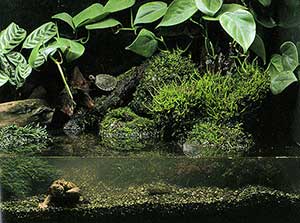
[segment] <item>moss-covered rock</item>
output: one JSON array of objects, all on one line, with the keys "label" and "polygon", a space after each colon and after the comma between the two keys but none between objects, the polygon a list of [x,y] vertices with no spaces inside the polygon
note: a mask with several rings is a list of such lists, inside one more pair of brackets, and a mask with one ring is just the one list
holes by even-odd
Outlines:
[{"label": "moss-covered rock", "polygon": [[154,56],[147,61],[145,70],[144,75],[141,80],[134,95],[134,97],[130,105],[134,112],[138,114],[149,114],[149,106],[151,105],[153,96],[157,94],[157,90],[168,84],[173,82],[178,83],[188,80],[194,77],[198,72],[194,63],[192,63],[191,58],[182,56],[183,51],[179,50],[172,51],[163,52],[158,55]]},{"label": "moss-covered rock", "polygon": [[128,107],[124,107],[113,110],[107,113],[103,120],[100,124],[100,134],[104,147],[116,150],[121,150],[125,151],[134,150],[140,150],[146,148],[153,140],[156,136],[155,124],[152,120],[138,116]]},{"label": "moss-covered rock", "polygon": [[184,134],[191,129],[193,125],[200,121],[209,120],[218,123],[222,123],[242,121],[244,115],[249,113],[254,117],[256,109],[260,106],[262,101],[269,92],[269,79],[267,74],[262,71],[259,67],[251,64],[245,63],[243,67],[236,73],[232,75],[208,74],[204,74],[202,77],[179,83],[173,83],[163,86],[153,98],[150,108],[156,120],[162,128],[166,137],[172,137],[177,135]]},{"label": "moss-covered rock", "polygon": [[15,125],[12,125],[0,128],[0,153],[16,154],[29,155],[41,153],[43,150],[47,149],[47,147],[51,141],[51,140],[45,128],[40,126],[29,126],[19,127]]},{"label": "moss-covered rock", "polygon": [[200,157],[221,156],[242,156],[249,155],[250,151],[254,144],[251,136],[245,133],[241,126],[242,125],[238,125],[230,126],[222,124],[217,124],[213,122],[202,122],[204,123],[199,123],[194,126],[191,132],[189,132],[186,143],[184,145],[184,152],[188,155]]}]

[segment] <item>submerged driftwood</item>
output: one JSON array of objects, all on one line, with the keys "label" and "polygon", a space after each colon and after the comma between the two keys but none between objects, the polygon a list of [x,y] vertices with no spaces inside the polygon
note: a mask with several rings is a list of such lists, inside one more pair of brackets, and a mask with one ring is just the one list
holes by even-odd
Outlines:
[{"label": "submerged driftwood", "polygon": [[0,127],[14,124],[20,126],[24,126],[30,124],[39,124],[43,125],[48,124],[51,122],[54,110],[50,108],[44,100],[38,99],[30,99],[26,100],[14,101],[0,104]]}]

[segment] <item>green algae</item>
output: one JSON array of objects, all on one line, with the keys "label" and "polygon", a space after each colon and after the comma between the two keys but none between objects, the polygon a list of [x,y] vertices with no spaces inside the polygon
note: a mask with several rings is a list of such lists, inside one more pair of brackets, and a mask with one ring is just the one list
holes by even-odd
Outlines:
[{"label": "green algae", "polygon": [[[70,217],[74,216],[86,218],[93,218],[97,219],[105,216],[116,215],[132,215],[142,213],[154,213],[158,214],[167,213],[171,215],[179,212],[184,215],[194,213],[219,213],[223,211],[229,211],[238,208],[242,210],[252,207],[256,205],[267,208],[290,207],[299,207],[300,203],[300,195],[290,194],[264,187],[254,186],[250,186],[235,190],[212,187],[186,188],[179,188],[171,185],[155,184],[149,184],[136,187],[131,187],[125,192],[119,191],[115,189],[105,191],[101,191],[92,195],[85,204],[82,204],[75,208],[67,208],[51,207],[45,211],[40,211],[37,206],[42,197],[31,197],[21,201],[3,202],[0,207],[7,220],[11,219],[23,221],[30,220],[36,221],[64,215]],[[152,193],[156,191],[157,189],[159,193]],[[163,188],[164,192],[160,193]]]}]

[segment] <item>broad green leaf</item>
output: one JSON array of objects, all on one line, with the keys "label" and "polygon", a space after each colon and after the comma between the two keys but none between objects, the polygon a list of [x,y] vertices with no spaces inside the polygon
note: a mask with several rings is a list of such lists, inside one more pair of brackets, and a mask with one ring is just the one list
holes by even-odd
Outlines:
[{"label": "broad green leaf", "polygon": [[245,10],[240,9],[233,12],[227,12],[220,16],[220,23],[223,28],[235,41],[241,45],[245,53],[246,52],[252,44],[255,38],[256,34],[256,26],[255,21],[251,13]]},{"label": "broad green leaf", "polygon": [[199,10],[203,13],[209,16],[214,16],[220,9],[223,3],[223,0],[195,0],[196,5]]},{"label": "broad green leaf", "polygon": [[49,23],[44,24],[36,29],[30,34],[28,35],[23,44],[23,48],[30,49],[32,49],[39,45],[40,43],[45,44],[57,34],[57,28],[56,24],[52,22],[47,22]]},{"label": "broad green leaf", "polygon": [[67,62],[71,62],[77,59],[81,56],[82,56],[85,50],[84,46],[81,44],[75,41],[69,39],[61,38],[57,38],[57,43],[59,46],[59,47],[64,54],[67,61]]},{"label": "broad green leaf", "polygon": [[135,4],[136,1],[134,0],[109,0],[105,6],[105,8],[104,6],[106,12],[110,12],[110,13],[119,11],[124,10],[131,7]]},{"label": "broad green leaf", "polygon": [[266,7],[271,5],[272,1],[273,0],[258,0],[259,2],[260,3],[264,6]]},{"label": "broad green leaf", "polygon": [[65,12],[61,13],[55,15],[50,18],[55,19],[57,19],[62,21],[66,23],[74,30],[75,30],[75,26],[74,25],[72,16]]},{"label": "broad green leaf", "polygon": [[150,2],[145,4],[140,7],[138,11],[135,19],[134,22],[135,25],[138,24],[152,23],[152,22],[156,21],[165,15],[168,9],[167,3],[159,1],[154,1],[156,2]]},{"label": "broad green leaf", "polygon": [[173,26],[184,22],[192,17],[198,10],[194,0],[174,0],[169,6],[167,11],[158,27]]},{"label": "broad green leaf", "polygon": [[16,24],[15,23],[11,23],[6,29],[1,32],[0,37],[0,52],[1,54],[5,54],[11,51],[16,47],[25,39],[26,35],[26,30],[25,30],[21,28]]},{"label": "broad green leaf", "polygon": [[76,28],[90,23],[97,22],[106,17],[109,13],[105,11],[104,7],[99,3],[94,3],[96,4],[93,4],[89,7],[80,12],[80,13],[73,17],[73,22]]},{"label": "broad green leaf", "polygon": [[6,84],[9,80],[9,76],[2,70],[0,70],[0,87]]},{"label": "broad green leaf", "polygon": [[266,51],[264,42],[261,37],[257,34],[256,35],[255,39],[250,48],[253,52],[263,60],[265,66],[266,62]]},{"label": "broad green leaf", "polygon": [[283,43],[280,48],[280,50],[282,54],[282,61],[283,69],[289,71],[293,71],[297,68],[299,64],[298,57],[298,51],[296,45],[292,42],[288,41],[288,42]]},{"label": "broad green leaf", "polygon": [[16,68],[16,75],[20,76],[24,81],[30,74],[31,74],[32,70],[31,66],[28,64],[19,64]]},{"label": "broad green leaf", "polygon": [[17,67],[20,64],[27,64],[27,62],[25,58],[22,54],[18,52],[13,51],[7,54],[6,55],[7,58],[10,62],[11,63],[15,66]]},{"label": "broad green leaf", "polygon": [[46,59],[40,51],[41,44],[38,45],[32,50],[28,60],[29,65],[33,68],[35,69],[39,67],[45,63],[46,61]]},{"label": "broad green leaf", "polygon": [[142,56],[146,57],[150,57],[154,54],[158,47],[158,42],[155,35],[151,32],[145,29],[142,29],[135,40],[134,41],[130,46],[126,47],[126,49],[131,51]]},{"label": "broad green leaf", "polygon": [[297,78],[296,77],[292,71],[284,71],[279,73],[272,78],[271,79],[271,90],[274,95],[280,94],[281,93],[290,85],[295,82],[297,82]]},{"label": "broad green leaf", "polygon": [[267,71],[269,75],[272,79],[274,77],[279,73],[284,71],[284,70],[282,62],[282,56],[278,54],[276,54],[272,56],[270,63],[267,69]]},{"label": "broad green leaf", "polygon": [[87,25],[84,27],[88,30],[103,29],[114,27],[122,24],[118,21],[114,19],[110,18],[93,24]]},{"label": "broad green leaf", "polygon": [[233,12],[238,10],[241,9],[247,10],[247,8],[241,5],[233,3],[234,4],[223,4],[220,10],[216,13],[214,17],[208,16],[202,16],[203,19],[210,21],[219,21],[219,20],[221,16],[222,15],[227,12]]}]

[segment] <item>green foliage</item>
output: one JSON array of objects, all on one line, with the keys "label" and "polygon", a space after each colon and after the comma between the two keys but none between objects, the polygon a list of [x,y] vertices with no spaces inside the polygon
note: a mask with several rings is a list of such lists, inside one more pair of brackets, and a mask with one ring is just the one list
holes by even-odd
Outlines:
[{"label": "green foliage", "polygon": [[6,29],[1,32],[0,37],[0,54],[6,54],[13,50],[16,47],[23,41],[26,36],[26,30],[25,30],[21,28],[16,24],[15,23],[11,23]]},{"label": "green foliage", "polygon": [[251,13],[245,10],[240,9],[232,12],[226,12],[220,16],[220,23],[223,28],[235,41],[241,45],[245,53],[247,52],[249,48],[252,44],[255,38],[256,34],[256,26],[255,21]]},{"label": "green foliage", "polygon": [[111,12],[116,12],[132,7],[135,3],[137,1],[133,0],[121,0],[123,1],[117,0],[109,0],[105,6],[105,11],[108,12],[113,13]]},{"label": "green foliage", "polygon": [[94,4],[93,4],[79,13],[73,17],[73,21],[75,28],[81,27],[81,26],[95,22],[97,22],[104,18],[109,14],[100,3],[96,3]]},{"label": "green foliage", "polygon": [[210,16],[214,16],[220,9],[222,7],[223,1],[224,0],[217,0],[213,1],[209,0],[195,0],[197,8],[203,13]]},{"label": "green foliage", "polygon": [[4,200],[9,199],[24,198],[31,195],[39,193],[44,193],[47,189],[50,184],[54,179],[58,177],[58,171],[54,167],[50,166],[47,162],[42,160],[38,158],[22,157],[16,157],[14,158],[0,158],[0,175],[2,194]]},{"label": "green foliage", "polygon": [[14,23],[11,23],[5,30],[1,32],[0,37],[0,87],[8,82],[18,88],[22,86],[26,78],[31,74],[32,68],[31,68],[22,54],[18,52],[12,50],[16,48],[25,39],[26,35],[26,31]]},{"label": "green foliage", "polygon": [[173,26],[184,22],[191,18],[197,11],[198,10],[196,5],[194,1],[186,0],[174,0],[170,5],[166,13],[161,22],[158,26],[160,27]]},{"label": "green foliage", "polygon": [[57,19],[62,21],[66,23],[75,31],[76,27],[75,29],[75,25],[74,25],[72,16],[65,12],[61,13],[59,13],[51,17],[53,19]]},{"label": "green foliage", "polygon": [[246,134],[240,124],[232,126],[221,124],[217,124],[214,122],[208,121],[210,122],[201,122],[194,125],[192,129],[188,134],[187,141],[185,146],[189,146],[193,149],[195,154],[199,157],[220,156],[244,156],[249,155],[250,149],[254,146],[253,140],[250,136]]},{"label": "green foliage", "polygon": [[152,141],[156,136],[155,126],[153,121],[146,118],[139,117],[139,116],[132,112],[130,108],[125,107],[113,110],[107,113],[100,125],[100,134],[102,141],[104,147],[106,148],[123,151],[128,151],[145,149]]},{"label": "green foliage", "polygon": [[118,21],[114,19],[110,18],[104,20],[93,24],[87,25],[84,27],[88,30],[103,29],[104,29],[113,27],[121,25],[122,24]]},{"label": "green foliage", "polygon": [[155,35],[150,31],[149,31],[146,29],[142,29],[132,44],[127,47],[126,48],[126,49],[136,53],[147,58],[152,56],[155,52],[156,51],[158,46],[158,42]]},{"label": "green foliage", "polygon": [[47,22],[49,23],[46,23],[36,29],[31,33],[28,35],[23,44],[23,48],[29,49],[33,49],[34,48],[40,44],[45,44],[57,34],[57,28],[56,24],[52,22]]},{"label": "green foliage", "polygon": [[11,154],[17,154],[28,155],[41,153],[43,150],[47,149],[47,147],[51,141],[45,128],[38,126],[34,127],[32,126],[18,127],[15,125],[11,125],[9,126],[0,128],[0,153]]},{"label": "green foliage", "polygon": [[198,72],[195,66],[192,62],[190,57],[184,57],[181,50],[175,50],[171,52],[167,51],[166,52],[162,52],[158,55],[154,56],[148,60],[146,67],[144,71],[144,75],[134,94],[134,98],[131,103],[131,108],[138,114],[149,114],[148,107],[151,105],[153,96],[157,93],[156,89],[160,89],[165,85],[173,82],[178,83],[190,79],[198,73]]},{"label": "green foliage", "polygon": [[158,1],[154,1],[156,2],[150,2],[142,5],[139,9],[136,16],[134,21],[134,25],[147,23],[151,23],[156,21],[166,14],[168,7],[166,3],[164,2]]},{"label": "green foliage", "polygon": [[157,121],[162,127],[165,137],[171,137],[178,136],[182,133],[184,134],[188,130],[199,120],[208,119],[217,123],[225,123],[234,121],[241,118],[245,114],[255,111],[267,94],[269,90],[269,80],[267,75],[256,66],[245,62],[240,68],[238,72],[232,75],[227,75],[223,76],[219,74],[205,74],[201,77],[188,81],[182,81],[182,83],[172,83],[164,86],[159,89],[157,94],[153,98],[151,106],[148,106],[154,115]]},{"label": "green foliage", "polygon": [[294,73],[294,72],[299,65],[298,52],[296,45],[292,42],[286,42],[281,45],[280,50],[282,54],[283,55],[276,54],[272,56],[271,61],[268,68],[268,72],[271,78],[271,89],[273,94],[279,94],[285,90],[288,86],[295,82],[297,82],[297,79]]}]

